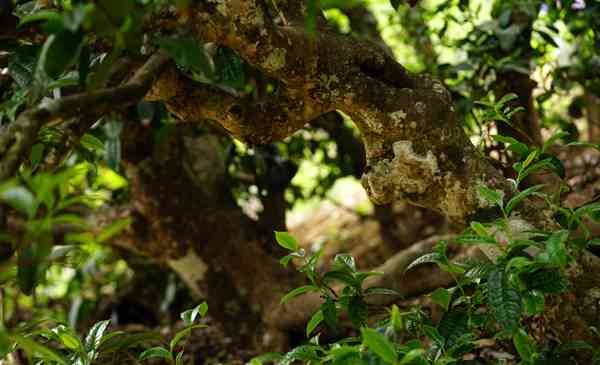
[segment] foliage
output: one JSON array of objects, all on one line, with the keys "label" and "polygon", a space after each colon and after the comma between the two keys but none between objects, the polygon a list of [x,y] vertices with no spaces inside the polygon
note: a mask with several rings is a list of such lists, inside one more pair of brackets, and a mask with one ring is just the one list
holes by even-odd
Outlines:
[{"label": "foliage", "polygon": [[[135,351],[142,345],[160,340],[162,335],[152,331],[136,333],[128,333],[121,331],[108,331],[110,321],[106,320],[95,323],[84,337],[80,338],[74,328],[64,324],[42,319],[23,323],[17,328],[10,330],[0,329],[0,357],[4,358],[9,353],[19,349],[23,350],[31,361],[40,361],[45,364],[78,365],[104,364],[121,363],[123,355],[128,351]],[[180,344],[194,329],[208,327],[204,325],[195,323],[199,316],[204,317],[208,309],[205,302],[192,309],[182,312],[180,316],[185,325],[182,329],[175,333],[169,344],[169,349],[161,346],[152,347],[145,350],[138,356],[140,361],[152,358],[163,358],[174,364],[183,364],[183,357],[184,349]]]}]

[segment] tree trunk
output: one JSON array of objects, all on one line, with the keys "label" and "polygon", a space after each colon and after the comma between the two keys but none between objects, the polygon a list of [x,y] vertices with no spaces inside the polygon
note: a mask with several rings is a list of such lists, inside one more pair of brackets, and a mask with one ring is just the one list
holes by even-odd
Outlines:
[{"label": "tree trunk", "polygon": [[132,214],[136,219],[128,242],[129,248],[164,262],[177,272],[196,297],[208,301],[211,315],[219,320],[232,335],[239,336],[258,348],[276,349],[285,347],[287,338],[279,328],[279,324],[268,316],[285,292],[301,282],[297,271],[283,268],[270,252],[276,244],[272,232],[265,233],[259,224],[246,216],[234,201],[225,183],[225,164],[222,158],[218,138],[210,134],[200,135],[191,128],[179,128],[165,143],[154,145],[150,131],[142,127],[127,128],[124,138],[126,173],[131,183],[131,204],[135,209]]}]

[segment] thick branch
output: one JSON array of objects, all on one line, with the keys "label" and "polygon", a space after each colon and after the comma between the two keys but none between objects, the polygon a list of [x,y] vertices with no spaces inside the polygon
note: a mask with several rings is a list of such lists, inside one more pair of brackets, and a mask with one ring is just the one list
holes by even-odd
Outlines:
[{"label": "thick branch", "polygon": [[326,112],[327,106],[323,103],[317,103],[309,97],[304,89],[282,88],[266,99],[257,101],[247,98],[238,97],[215,86],[194,82],[172,69],[164,73],[148,96],[149,100],[164,100],[169,110],[182,120],[193,121],[204,119],[210,119],[218,121],[229,133],[243,140],[258,144],[268,143],[273,140],[282,139],[299,129],[303,128],[307,122]]},{"label": "thick branch", "polygon": [[[480,216],[490,207],[478,194],[478,185],[484,185],[501,190],[508,197],[512,192],[509,184],[470,143],[454,113],[450,96],[441,83],[422,76],[411,75],[384,50],[371,42],[337,34],[323,28],[315,37],[306,36],[303,27],[265,25],[265,15],[255,1],[231,1],[223,1],[217,15],[207,18],[206,9],[199,9],[196,15],[195,29],[199,37],[234,48],[247,62],[286,85],[284,92],[260,105],[241,105],[231,96],[211,97],[207,90],[199,91],[171,84],[158,88],[180,90],[168,102],[180,115],[199,116],[199,105],[215,112],[206,114],[219,122],[236,137],[255,143],[265,143],[288,136],[323,113],[338,109],[350,115],[360,129],[366,149],[367,167],[363,183],[372,200],[381,204],[398,199],[407,199],[413,203],[440,211],[455,221],[463,221],[473,216]],[[265,118],[265,113],[273,114],[272,118]]]}]

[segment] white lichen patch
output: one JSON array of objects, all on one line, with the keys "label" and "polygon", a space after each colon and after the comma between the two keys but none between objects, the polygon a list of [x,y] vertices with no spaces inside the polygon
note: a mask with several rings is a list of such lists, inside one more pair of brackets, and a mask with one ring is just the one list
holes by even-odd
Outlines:
[{"label": "white lichen patch", "polygon": [[227,6],[224,0],[209,0],[209,2],[214,3],[216,4],[216,8],[219,13],[224,16],[226,16],[228,15]]},{"label": "white lichen patch", "polygon": [[387,159],[383,159],[372,165],[370,170],[363,178],[363,182],[371,198],[376,202],[386,202],[402,196],[407,193],[424,193],[428,187],[434,183],[435,177],[439,170],[436,158],[430,150],[424,156],[416,153],[413,149],[412,142],[405,140],[393,142],[394,158],[391,160]]},{"label": "white lichen patch", "polygon": [[446,90],[442,84],[438,81],[433,81],[432,86],[433,91],[440,94],[446,94],[447,91]]},{"label": "white lichen patch", "polygon": [[388,115],[392,121],[393,124],[398,127],[401,127],[403,124],[407,115],[407,113],[403,110],[398,110],[396,111],[388,114]]},{"label": "white lichen patch", "polygon": [[334,84],[338,84],[340,80],[339,79],[336,75],[331,75],[321,74],[320,77],[321,83],[323,87],[327,88],[331,88]]},{"label": "white lichen patch", "polygon": [[427,151],[427,154],[424,156],[419,155],[412,149],[412,141],[402,140],[393,143],[393,149],[395,157],[394,161],[398,160],[400,162],[405,161],[405,163],[416,164],[420,166],[424,170],[428,172],[428,175],[432,176],[439,171],[436,157],[435,157],[431,151]]},{"label": "white lichen patch", "polygon": [[183,138],[183,145],[185,149],[185,157],[183,165],[188,175],[191,179],[199,188],[210,192],[225,181],[225,161],[223,157],[219,152],[220,144],[218,138],[213,135],[202,135],[200,136]]},{"label": "white lichen patch", "polygon": [[420,114],[424,114],[425,112],[426,107],[425,103],[419,101],[415,103],[415,110]]},{"label": "white lichen patch", "polygon": [[449,173],[444,176],[444,193],[440,202],[439,203],[440,209],[451,219],[455,219],[459,220],[463,217],[467,215],[474,209],[473,199],[474,192],[469,189],[462,184],[461,180],[454,177]]},{"label": "white lichen patch", "polygon": [[265,59],[262,63],[262,66],[266,69],[270,71],[277,71],[284,67],[286,63],[286,50],[282,48],[274,48]]},{"label": "white lichen patch", "polygon": [[364,122],[369,127],[370,131],[378,134],[383,134],[384,130],[384,126],[383,125],[378,119],[375,112],[374,111],[364,110],[359,111],[360,115],[360,116]]},{"label": "white lichen patch", "polygon": [[205,293],[203,293],[200,284],[204,280],[208,270],[208,266],[201,257],[197,255],[193,249],[189,249],[185,255],[177,259],[172,259],[168,260],[168,266],[174,270],[192,291],[196,298],[205,297]]}]

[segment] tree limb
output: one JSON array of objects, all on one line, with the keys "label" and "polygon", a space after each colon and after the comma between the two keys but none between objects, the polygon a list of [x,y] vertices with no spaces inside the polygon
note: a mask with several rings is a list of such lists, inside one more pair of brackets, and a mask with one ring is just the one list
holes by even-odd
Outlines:
[{"label": "tree limb", "polygon": [[0,180],[6,179],[14,174],[21,160],[34,142],[41,127],[47,122],[58,119],[65,119],[83,114],[88,115],[94,114],[99,115],[110,112],[116,107],[122,107],[136,102],[142,98],[151,86],[154,79],[169,60],[168,56],[162,53],[156,53],[148,59],[146,63],[140,68],[128,82],[121,86],[108,88],[90,92],[72,95],[49,101],[43,102],[21,113],[15,122],[8,125],[0,130]]}]

